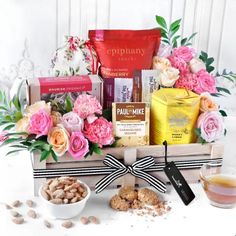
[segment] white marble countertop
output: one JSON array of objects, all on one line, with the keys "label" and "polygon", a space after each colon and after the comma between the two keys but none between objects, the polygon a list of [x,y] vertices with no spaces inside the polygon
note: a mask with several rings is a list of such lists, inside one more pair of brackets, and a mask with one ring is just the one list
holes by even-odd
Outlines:
[{"label": "white marble countertop", "polygon": [[1,181],[0,194],[0,203],[9,203],[15,200],[20,200],[24,202],[29,198],[37,202],[35,209],[39,214],[38,219],[30,219],[26,214],[27,208],[24,203],[18,210],[25,218],[26,222],[21,225],[16,225],[12,223],[9,211],[5,209],[4,205],[0,204],[0,236],[7,236],[20,235],[29,236],[44,236],[55,235],[59,236],[82,235],[128,235],[132,233],[132,235],[142,235],[146,234],[155,235],[176,235],[187,236],[197,235],[232,236],[236,236],[236,208],[232,209],[222,209],[211,206],[200,185],[201,184],[190,184],[196,196],[195,200],[188,206],[185,206],[174,191],[170,188],[170,192],[162,196],[165,200],[169,201],[172,209],[169,213],[159,217],[141,216],[125,212],[117,212],[111,209],[108,204],[109,200],[118,190],[106,190],[97,195],[93,193],[81,215],[85,216],[96,215],[102,222],[98,225],[82,225],[79,220],[79,216],[73,219],[74,227],[70,229],[65,229],[61,227],[61,220],[50,220],[54,227],[48,230],[43,224],[45,217],[41,202],[37,197],[33,197],[33,182],[31,162],[27,153],[23,153],[8,157],[4,157],[2,148],[0,149],[0,177]]}]

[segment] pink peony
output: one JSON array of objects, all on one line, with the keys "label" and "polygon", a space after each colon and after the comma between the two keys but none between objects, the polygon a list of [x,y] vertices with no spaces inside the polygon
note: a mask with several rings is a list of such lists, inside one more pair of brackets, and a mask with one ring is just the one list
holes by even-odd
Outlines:
[{"label": "pink peony", "polygon": [[80,95],[79,95],[74,104],[73,112],[74,112],[78,114],[80,118],[84,119],[88,118],[90,124],[91,123],[96,119],[96,118],[94,114],[102,114],[102,107],[98,100],[94,96],[86,94],[82,94]]},{"label": "pink peony", "polygon": [[174,48],[173,52],[173,56],[183,60],[187,63],[191,61],[191,60],[195,55],[196,54],[194,49],[186,46],[181,46],[177,48]]},{"label": "pink peony", "polygon": [[190,69],[187,63],[181,58],[176,57],[173,55],[172,55],[169,57],[168,58],[170,61],[172,66],[180,71],[180,75],[184,76],[185,75],[190,73]]},{"label": "pink peony", "polygon": [[177,88],[184,88],[190,90],[194,90],[195,86],[197,86],[198,82],[196,76],[194,74],[190,73],[189,73],[184,76],[182,76],[176,81],[175,86]]},{"label": "pink peony", "polygon": [[82,158],[86,155],[89,150],[89,146],[88,141],[80,131],[76,131],[78,132],[72,132],[70,138],[70,146],[68,151],[73,158],[77,160],[81,159]]},{"label": "pink peony", "polygon": [[80,118],[78,114],[73,112],[69,112],[69,113],[64,114],[62,118],[62,123],[66,130],[70,133],[73,131],[81,131],[83,128],[83,119]]},{"label": "pink peony", "polygon": [[114,138],[112,132],[112,123],[107,121],[105,118],[101,117],[97,119],[92,123],[88,123],[88,121],[85,121],[84,128],[84,134],[86,138],[93,143],[98,143],[101,148],[104,145],[110,145],[114,142]]},{"label": "pink peony", "polygon": [[5,131],[1,131],[3,132],[0,132],[0,144],[1,144],[6,140],[10,137],[5,135],[9,132]]},{"label": "pink peony", "polygon": [[40,110],[32,115],[30,118],[29,125],[29,131],[30,133],[37,134],[37,137],[44,135],[47,135],[49,131],[52,127],[53,126],[53,122],[51,116],[43,109]]},{"label": "pink peony", "polygon": [[213,111],[209,111],[211,112],[205,112],[200,115],[197,122],[197,128],[199,128],[201,132],[201,137],[207,142],[212,142],[223,137],[224,131],[224,125],[223,118],[219,112]]},{"label": "pink peony", "polygon": [[196,76],[198,81],[198,85],[194,88],[194,91],[199,94],[203,93],[204,92],[215,93],[217,92],[216,87],[216,83],[215,78],[206,71],[206,70],[203,69],[199,71],[195,74]]}]

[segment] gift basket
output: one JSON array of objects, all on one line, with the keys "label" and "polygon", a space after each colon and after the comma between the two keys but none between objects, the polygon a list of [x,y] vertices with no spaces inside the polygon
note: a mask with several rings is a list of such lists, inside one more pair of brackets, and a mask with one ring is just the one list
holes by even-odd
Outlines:
[{"label": "gift basket", "polygon": [[[213,99],[225,93],[231,94],[226,88],[217,87],[215,76],[220,74],[214,75],[213,59],[203,52],[198,55],[196,51],[191,45],[191,40],[196,34],[180,39],[179,31],[181,20],[177,20],[168,25],[162,16],[156,16],[156,20],[160,28],[148,30],[90,30],[88,34],[90,40],[84,41],[76,37],[66,37],[66,44],[57,50],[52,61],[52,76],[27,80],[27,95],[28,105],[23,107],[17,94],[9,101],[3,92],[0,93],[0,124],[4,126],[1,135],[2,145],[9,145],[12,149],[8,154],[26,150],[30,152],[33,164],[33,172],[35,183],[35,194],[37,194],[39,186],[46,179],[65,175],[78,176],[91,187],[96,187],[98,193],[108,186],[132,185],[149,183],[160,191],[165,193],[165,183],[167,179],[163,172],[165,150],[162,144],[166,140],[168,144],[167,155],[178,167],[189,182],[199,181],[198,172],[201,165],[213,159],[217,160],[223,158],[223,148],[222,144],[215,142],[225,135],[224,118],[226,114]],[[225,79],[234,81],[235,73],[225,71],[222,75]]]}]

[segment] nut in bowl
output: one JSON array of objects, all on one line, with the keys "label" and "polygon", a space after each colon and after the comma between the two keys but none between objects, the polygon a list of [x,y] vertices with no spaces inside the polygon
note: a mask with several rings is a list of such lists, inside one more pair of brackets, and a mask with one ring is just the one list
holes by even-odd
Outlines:
[{"label": "nut in bowl", "polygon": [[211,205],[218,207],[225,208],[233,208],[236,204],[236,177],[235,170],[224,172],[226,171],[222,171],[221,162],[222,161],[214,161],[203,165],[200,170],[200,177],[201,183],[209,200],[210,200]]},{"label": "nut in bowl", "polygon": [[81,213],[85,206],[88,199],[89,199],[91,192],[89,187],[84,183],[80,181],[73,177],[58,177],[60,178],[51,179],[47,181],[44,185],[40,187],[39,191],[39,195],[44,205],[47,212],[52,218],[59,219],[67,219],[72,218]]}]

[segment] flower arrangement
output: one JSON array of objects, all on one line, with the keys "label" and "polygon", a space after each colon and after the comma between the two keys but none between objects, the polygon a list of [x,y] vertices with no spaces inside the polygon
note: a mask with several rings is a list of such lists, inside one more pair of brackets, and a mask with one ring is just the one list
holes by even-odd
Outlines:
[{"label": "flower arrangement", "polygon": [[[153,69],[157,69],[161,72],[159,77],[160,85],[163,87],[167,87],[184,88],[192,91],[200,95],[200,115],[197,122],[196,133],[198,136],[200,142],[212,142],[222,137],[226,132],[224,125],[223,117],[226,116],[225,111],[221,110],[217,104],[214,101],[213,97],[222,96],[221,92],[229,94],[231,93],[228,89],[216,86],[216,81],[215,77],[221,75],[217,72],[215,76],[211,73],[216,69],[211,65],[214,61],[213,57],[208,57],[208,54],[202,51],[200,55],[198,55],[195,49],[191,47],[191,41],[197,33],[194,33],[189,37],[184,38],[180,41],[180,35],[177,34],[180,27],[181,19],[175,21],[168,27],[164,18],[160,16],[156,16],[156,20],[161,29],[162,37],[162,41],[157,55],[153,59]],[[227,73],[224,69],[222,76],[227,79],[234,82],[236,78],[236,75],[232,72]]]},{"label": "flower arrangement", "polygon": [[[8,101],[4,93],[0,92],[0,102],[5,104],[0,107],[1,113],[1,121],[0,125],[5,125],[4,130],[0,136],[1,145],[8,144],[15,149],[7,153],[9,154],[25,150],[32,152],[37,150],[41,152],[40,162],[52,156],[55,161],[61,156],[68,152],[74,159],[79,160],[94,153],[101,154],[101,148],[104,146],[113,144],[115,140],[112,133],[112,123],[110,122],[102,116],[102,107],[98,100],[94,97],[92,95],[84,94],[79,95],[73,105],[69,98],[66,99],[65,105],[58,104],[54,102],[48,103],[44,101],[39,101],[32,105],[28,106],[22,112],[22,107],[17,96],[15,96],[12,100]],[[7,132],[7,130],[11,129],[14,128],[16,132]]]}]

